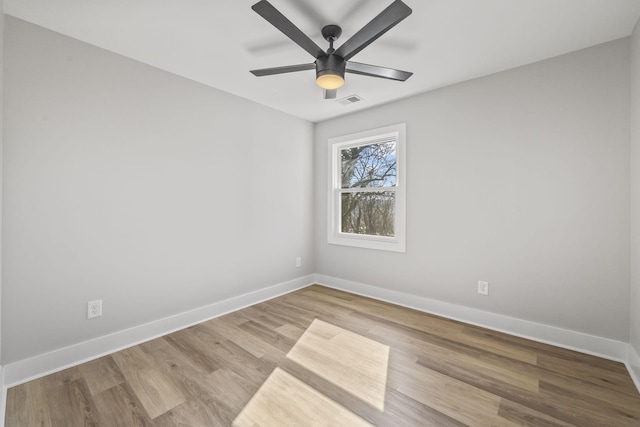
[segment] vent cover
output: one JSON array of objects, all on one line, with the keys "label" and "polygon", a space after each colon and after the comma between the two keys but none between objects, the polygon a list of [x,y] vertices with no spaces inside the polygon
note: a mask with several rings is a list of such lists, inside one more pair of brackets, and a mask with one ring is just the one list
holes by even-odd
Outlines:
[{"label": "vent cover", "polygon": [[346,97],[336,101],[338,103],[342,105],[350,105],[359,102],[363,100],[360,96],[353,94]]}]

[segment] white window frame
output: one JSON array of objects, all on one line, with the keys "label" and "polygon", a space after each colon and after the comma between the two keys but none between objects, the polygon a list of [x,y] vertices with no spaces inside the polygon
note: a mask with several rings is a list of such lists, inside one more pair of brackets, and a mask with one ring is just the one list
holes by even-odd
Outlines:
[{"label": "white window frame", "polygon": [[[328,139],[329,152],[328,215],[328,243],[333,244],[372,249],[399,252],[406,252],[406,123],[402,123]],[[341,189],[341,161],[340,150],[349,147],[371,144],[387,138],[395,138],[396,144],[396,185],[392,187],[360,188],[356,190]],[[395,191],[394,232],[395,236],[391,237],[348,233],[341,232],[341,193],[356,191],[374,192],[383,191]]]}]

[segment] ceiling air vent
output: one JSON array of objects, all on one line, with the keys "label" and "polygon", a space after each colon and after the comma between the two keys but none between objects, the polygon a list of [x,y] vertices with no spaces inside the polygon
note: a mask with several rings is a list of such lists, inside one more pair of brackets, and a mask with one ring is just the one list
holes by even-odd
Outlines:
[{"label": "ceiling air vent", "polygon": [[336,101],[338,103],[342,105],[350,105],[359,102],[363,100],[360,96],[354,94]]}]

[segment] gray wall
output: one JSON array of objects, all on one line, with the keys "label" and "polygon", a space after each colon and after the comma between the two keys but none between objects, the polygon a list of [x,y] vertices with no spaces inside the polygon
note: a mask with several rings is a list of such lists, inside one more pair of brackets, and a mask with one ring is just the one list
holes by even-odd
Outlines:
[{"label": "gray wall", "polygon": [[[626,342],[629,337],[629,50],[628,38],[428,93],[352,115],[320,123],[315,129],[316,201],[316,267],[317,273],[356,281]],[[326,236],[327,182],[327,138],[400,122],[407,122],[407,253],[403,254],[328,245]],[[486,297],[477,294],[477,280],[490,281],[490,295]]]},{"label": "gray wall", "polygon": [[[312,179],[313,124],[178,77],[7,16],[5,40],[5,125],[4,192],[3,317],[4,363],[10,362],[313,273]],[[102,298],[104,317],[86,321],[86,302]],[[295,268],[296,256],[303,256],[303,268]]]},{"label": "gray wall", "polygon": [[640,354],[640,20],[635,28],[631,38],[631,289],[630,308],[631,312],[630,325],[630,341],[637,354]]}]

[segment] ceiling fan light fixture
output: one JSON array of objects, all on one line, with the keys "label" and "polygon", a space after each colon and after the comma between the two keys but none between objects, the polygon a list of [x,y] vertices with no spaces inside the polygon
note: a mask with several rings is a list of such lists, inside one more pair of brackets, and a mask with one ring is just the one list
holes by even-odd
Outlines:
[{"label": "ceiling fan light fixture", "polygon": [[321,75],[317,76],[316,82],[318,86],[324,89],[328,90],[332,90],[340,88],[344,85],[344,79],[341,75],[328,73]]},{"label": "ceiling fan light fixture", "polygon": [[334,90],[343,86],[344,82],[344,77],[346,65],[346,60],[336,55],[331,54],[320,56],[316,61],[316,82],[318,86],[326,90]]}]

